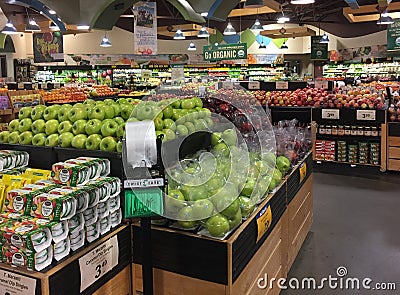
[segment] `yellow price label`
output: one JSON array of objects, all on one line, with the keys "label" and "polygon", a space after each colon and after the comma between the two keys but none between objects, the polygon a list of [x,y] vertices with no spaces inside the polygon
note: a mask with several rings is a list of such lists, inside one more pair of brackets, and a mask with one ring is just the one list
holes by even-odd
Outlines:
[{"label": "yellow price label", "polygon": [[300,166],[299,170],[300,174],[300,184],[303,181],[306,176],[307,172],[307,165],[308,164],[304,163]]},{"label": "yellow price label", "polygon": [[257,242],[263,237],[270,227],[272,223],[272,212],[271,207],[268,203],[257,215],[256,217],[258,230]]}]

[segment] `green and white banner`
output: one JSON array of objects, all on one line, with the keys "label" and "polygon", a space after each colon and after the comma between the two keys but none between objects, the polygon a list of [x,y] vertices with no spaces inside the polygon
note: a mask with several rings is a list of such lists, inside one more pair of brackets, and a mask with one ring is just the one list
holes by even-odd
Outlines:
[{"label": "green and white banner", "polygon": [[247,59],[247,43],[238,43],[236,44],[221,44],[216,46],[214,45],[208,45],[203,47],[203,55],[204,61],[211,61],[230,60]]},{"label": "green and white banner", "polygon": [[400,50],[400,20],[395,20],[395,22],[387,27],[387,50],[390,51],[395,51]]},{"label": "green and white banner", "polygon": [[328,48],[328,44],[326,43],[320,43],[321,37],[323,36],[311,36],[311,60],[327,60],[329,59]]}]

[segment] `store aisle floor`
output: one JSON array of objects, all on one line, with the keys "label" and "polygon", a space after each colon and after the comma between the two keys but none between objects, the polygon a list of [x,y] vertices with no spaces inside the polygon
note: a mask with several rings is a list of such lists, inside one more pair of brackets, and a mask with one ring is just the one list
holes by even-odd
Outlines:
[{"label": "store aisle floor", "polygon": [[397,291],[357,290],[331,290],[325,283],[325,288],[321,290],[283,290],[280,295],[309,295],[313,294],[334,295],[360,294],[365,295],[391,295],[400,294],[400,175],[398,183],[389,182],[364,178],[315,173],[314,180],[314,222],[311,230],[289,274],[288,279],[295,278],[299,279],[308,278],[316,278],[317,282],[330,275],[337,277],[336,272],[338,267],[345,267],[348,272],[347,278],[359,278],[361,282],[365,278],[370,278],[374,281],[369,286],[374,287],[376,282],[396,282]]}]

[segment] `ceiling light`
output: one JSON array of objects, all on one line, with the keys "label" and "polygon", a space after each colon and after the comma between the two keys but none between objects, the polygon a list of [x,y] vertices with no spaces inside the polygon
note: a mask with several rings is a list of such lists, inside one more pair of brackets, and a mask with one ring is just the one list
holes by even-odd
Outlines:
[{"label": "ceiling light", "polygon": [[329,43],[329,38],[327,34],[325,32],[321,38],[320,43],[326,44]]},{"label": "ceiling light", "polygon": [[206,17],[208,16],[208,12],[205,12],[201,13],[201,16]]},{"label": "ceiling light", "polygon": [[178,29],[173,37],[173,39],[178,40],[184,40],[185,38],[185,37],[182,31],[180,30],[182,29]]},{"label": "ceiling light", "polygon": [[245,5],[243,5],[247,8],[259,8],[264,6],[264,0],[246,0]]},{"label": "ceiling light", "polygon": [[223,33],[225,35],[235,35],[236,33],[236,32],[231,23],[229,21],[228,24]]},{"label": "ceiling light", "polygon": [[259,45],[259,49],[266,49],[266,46],[264,42],[263,42]]},{"label": "ceiling light", "polygon": [[255,22],[251,28],[251,31],[258,32],[263,31],[263,27],[262,27],[260,22],[259,19],[256,19]]},{"label": "ceiling light", "polygon": [[289,3],[294,4],[300,4],[298,5],[305,4],[311,4],[315,3],[315,0],[291,0],[291,2]]},{"label": "ceiling light", "polygon": [[52,21],[49,27],[50,30],[58,31],[59,29],[59,27],[53,22]]},{"label": "ceiling light", "polygon": [[392,17],[390,17],[390,16],[386,11],[382,13],[378,21],[377,22],[378,25],[389,25],[394,23],[394,21]]},{"label": "ceiling light", "polygon": [[277,19],[277,23],[282,24],[290,21],[290,18],[285,16],[284,15],[282,11],[282,16]]},{"label": "ceiling light", "polygon": [[287,50],[288,48],[288,44],[287,46],[286,42],[284,42],[280,49]]},{"label": "ceiling light", "polygon": [[210,35],[205,26],[202,26],[202,27],[198,33],[197,37],[198,36],[200,38],[208,38]]},{"label": "ceiling light", "polygon": [[111,47],[112,45],[108,38],[106,34],[105,34],[100,44],[100,47]]},{"label": "ceiling light", "polygon": [[89,30],[90,28],[90,26],[88,25],[82,24],[78,24],[77,27],[78,30]]},{"label": "ceiling light", "polygon": [[18,32],[14,26],[11,21],[8,21],[4,28],[2,29],[1,33],[8,35],[13,35],[18,34]]},{"label": "ceiling light", "polygon": [[190,51],[196,51],[197,49],[194,43],[192,42],[191,42],[187,50]]},{"label": "ceiling light", "polygon": [[30,32],[40,32],[41,30],[40,26],[38,25],[34,19],[33,19],[31,20],[30,20],[28,25],[25,27],[25,31]]},{"label": "ceiling light", "polygon": [[55,15],[56,13],[57,12],[51,9],[48,11],[50,13],[48,14]]}]

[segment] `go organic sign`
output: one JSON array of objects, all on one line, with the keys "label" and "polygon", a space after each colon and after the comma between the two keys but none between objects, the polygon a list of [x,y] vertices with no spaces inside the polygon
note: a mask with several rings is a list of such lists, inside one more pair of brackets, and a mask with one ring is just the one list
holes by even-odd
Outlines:
[{"label": "go organic sign", "polygon": [[223,44],[215,46],[203,46],[203,55],[204,61],[213,61],[228,60],[247,59],[247,43],[239,43],[235,44]]}]

